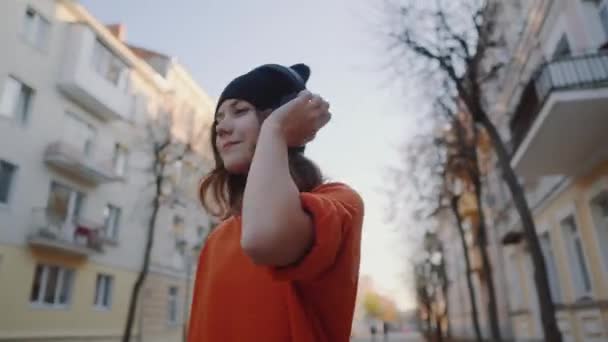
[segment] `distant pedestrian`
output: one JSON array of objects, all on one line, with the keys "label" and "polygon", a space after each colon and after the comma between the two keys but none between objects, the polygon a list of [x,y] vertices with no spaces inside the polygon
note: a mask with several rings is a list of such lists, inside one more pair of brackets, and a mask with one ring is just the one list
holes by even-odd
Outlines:
[{"label": "distant pedestrian", "polygon": [[388,322],[383,322],[383,327],[384,341],[388,341],[389,326]]},{"label": "distant pedestrian", "polygon": [[372,341],[375,341],[376,333],[377,333],[377,329],[375,325],[372,325],[370,328],[370,332],[372,337]]},{"label": "distant pedestrian", "polygon": [[[268,64],[256,68],[230,82],[219,97],[209,134],[216,166],[202,179],[199,189],[200,200],[207,211],[224,220],[209,236],[199,260],[189,326],[188,342],[227,342],[252,341],[275,342],[304,341],[347,341],[351,331],[358,277],[363,209],[362,199],[353,189],[343,183],[327,183],[316,165],[304,155],[304,147],[330,119],[329,102],[305,89],[310,73],[309,67],[303,64],[288,66]],[[247,57],[250,46],[236,46],[235,53],[226,55],[226,61]],[[223,24],[231,26],[234,17]]]}]

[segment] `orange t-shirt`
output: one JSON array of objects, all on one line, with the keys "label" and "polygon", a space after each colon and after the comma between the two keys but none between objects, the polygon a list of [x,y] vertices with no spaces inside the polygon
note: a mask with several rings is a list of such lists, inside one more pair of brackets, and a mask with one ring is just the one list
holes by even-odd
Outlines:
[{"label": "orange t-shirt", "polygon": [[361,234],[363,214],[363,203],[359,195],[346,185],[338,183],[322,184],[310,192],[300,194],[302,206],[312,216],[315,232],[315,240],[311,249],[296,265],[279,268],[254,264],[243,252],[240,245],[241,217],[231,217],[220,225],[210,236],[200,256],[189,325],[189,342],[245,342],[250,341],[273,342],[316,342],[323,341],[340,342],[349,340],[352,322],[359,271]]}]

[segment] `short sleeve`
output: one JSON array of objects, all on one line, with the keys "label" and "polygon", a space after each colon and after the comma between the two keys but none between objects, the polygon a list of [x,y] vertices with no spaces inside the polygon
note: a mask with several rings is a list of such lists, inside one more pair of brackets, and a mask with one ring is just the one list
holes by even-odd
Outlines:
[{"label": "short sleeve", "polygon": [[314,242],[307,254],[296,264],[280,268],[274,267],[270,269],[274,278],[278,280],[312,280],[327,270],[331,268],[347,237],[354,229],[361,230],[363,211],[363,203],[359,195],[353,189],[343,184],[334,183],[321,186],[310,192],[299,194],[303,209],[310,214],[313,222],[314,232]]}]

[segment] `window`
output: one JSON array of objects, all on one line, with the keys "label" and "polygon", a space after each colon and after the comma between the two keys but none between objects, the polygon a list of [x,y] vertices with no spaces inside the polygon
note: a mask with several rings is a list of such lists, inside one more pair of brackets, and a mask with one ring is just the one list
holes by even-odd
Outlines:
[{"label": "window", "polygon": [[115,144],[114,148],[113,157],[113,168],[115,173],[120,176],[124,176],[126,174],[126,170],[128,157],[128,150],[123,145],[119,144]]},{"label": "window", "polygon": [[522,292],[521,277],[518,257],[517,253],[514,253],[509,256],[507,263],[507,269],[510,289],[509,293],[510,305],[511,310],[517,310],[521,309],[523,303],[521,294]]},{"label": "window", "polygon": [[555,258],[551,244],[549,231],[547,231],[539,236],[541,249],[543,254],[547,270],[550,289],[551,294],[553,302],[557,303],[561,302],[561,293],[559,280],[556,267]]},{"label": "window", "polygon": [[182,234],[184,229],[184,218],[179,215],[174,215],[173,218],[172,229],[176,236]]},{"label": "window", "polygon": [[94,127],[76,116],[75,114],[66,111],[66,121],[64,125],[63,138],[66,143],[75,148],[86,156],[90,156],[93,152],[94,142],[96,134]]},{"label": "window", "polygon": [[50,24],[48,20],[47,20],[32,8],[27,8],[24,18],[23,24],[22,33],[26,41],[33,46],[40,49],[44,49],[46,47],[49,36],[50,28]]},{"label": "window", "polygon": [[13,184],[16,171],[16,166],[10,163],[0,159],[0,204],[6,204],[8,203],[12,185]]},{"label": "window", "polygon": [[118,239],[119,225],[121,213],[121,209],[108,203],[104,210],[104,225],[105,237],[109,239],[116,240]]},{"label": "window", "polygon": [[23,123],[27,121],[29,114],[34,90],[13,77],[9,76],[5,82],[2,96],[0,99],[0,116],[16,119]]},{"label": "window", "polygon": [[60,226],[66,222],[75,222],[80,216],[81,209],[84,201],[84,194],[57,182],[52,182],[47,204],[47,213],[52,222]]},{"label": "window", "polygon": [[113,280],[113,276],[109,275],[101,274],[97,274],[96,284],[94,302],[95,307],[99,308],[108,309],[111,307],[112,292]]},{"label": "window", "polygon": [[606,271],[608,273],[608,191],[604,191],[591,200],[591,209],[599,247]]},{"label": "window", "polygon": [[36,267],[31,292],[30,299],[31,303],[38,305],[60,308],[65,307],[69,304],[72,292],[74,274],[73,270],[59,266],[38,264]]},{"label": "window", "polygon": [[605,33],[607,39],[608,41],[608,3],[604,2],[600,9],[599,14],[601,23]]},{"label": "window", "polygon": [[103,43],[98,39],[97,39],[94,47],[92,59],[92,67],[97,73],[114,85],[121,89],[126,89],[127,81],[127,65],[119,58]]},{"label": "window", "polygon": [[569,259],[569,265],[572,272],[573,280],[576,293],[579,298],[589,294],[591,290],[591,281],[584,255],[582,242],[577,227],[574,216],[570,215],[560,222],[564,236]]},{"label": "window", "polygon": [[168,299],[168,321],[171,325],[172,324],[178,323],[178,288],[175,286],[171,286],[170,288],[169,286]]},{"label": "window", "polygon": [[570,56],[571,52],[571,50],[569,42],[567,37],[564,33],[557,44],[553,54],[553,59],[557,59],[565,57]]}]

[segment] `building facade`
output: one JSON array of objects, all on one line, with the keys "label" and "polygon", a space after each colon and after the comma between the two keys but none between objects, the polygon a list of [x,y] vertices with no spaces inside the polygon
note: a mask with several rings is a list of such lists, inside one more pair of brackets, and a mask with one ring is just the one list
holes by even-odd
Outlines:
[{"label": "building facade", "polygon": [[[490,113],[511,149],[511,164],[525,187],[527,200],[533,214],[549,278],[558,324],[565,341],[608,341],[608,134],[608,1],[564,0],[507,1],[501,4],[498,26],[505,47],[500,55],[491,57],[506,64],[487,99]],[[486,178],[485,212],[491,227],[490,245],[497,247],[491,253],[493,268],[498,285],[497,297],[507,299],[499,309],[505,337],[513,336],[517,341],[542,340],[542,332],[531,259],[521,229],[519,218],[499,169],[495,168]],[[451,320],[467,319],[456,314]],[[451,325],[456,330],[459,323],[454,321]],[[482,321],[488,315],[484,311]]]},{"label": "building facade", "polygon": [[[212,119],[213,103],[184,68],[171,58],[156,52],[127,44],[122,26],[104,26],[75,1],[59,0],[1,1],[0,42],[6,51],[0,57],[0,308],[0,340],[91,341],[117,341],[122,335],[133,285],[142,265],[151,209],[150,139],[146,134],[160,113],[170,113],[177,118],[170,132],[178,140],[189,136],[183,127],[209,127]],[[175,188],[161,206],[156,224],[149,274],[139,298],[134,335],[144,341],[181,341],[187,319],[196,247],[200,247],[213,222],[198,204],[195,191],[197,179],[210,164],[208,146],[198,144],[193,157],[174,166],[168,178],[174,179]]]}]

